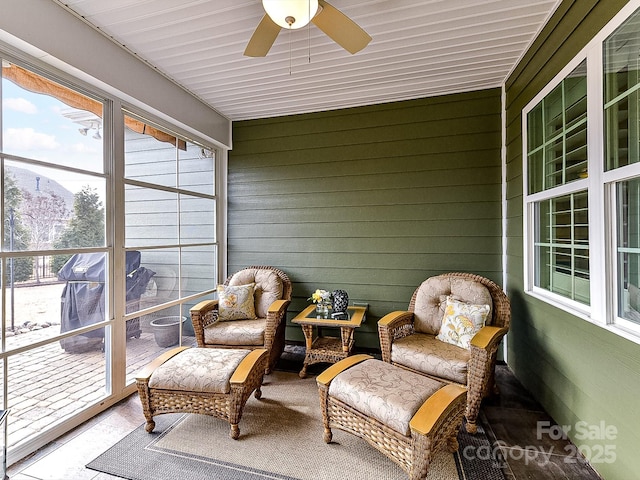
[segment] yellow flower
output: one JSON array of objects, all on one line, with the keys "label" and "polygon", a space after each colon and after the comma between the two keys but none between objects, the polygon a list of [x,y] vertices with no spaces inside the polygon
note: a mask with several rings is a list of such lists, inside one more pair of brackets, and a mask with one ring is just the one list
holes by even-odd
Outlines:
[{"label": "yellow flower", "polygon": [[329,296],[329,293],[325,290],[321,289],[317,289],[312,295],[309,299],[310,300],[311,300],[315,303],[319,303],[323,301],[328,300]]}]

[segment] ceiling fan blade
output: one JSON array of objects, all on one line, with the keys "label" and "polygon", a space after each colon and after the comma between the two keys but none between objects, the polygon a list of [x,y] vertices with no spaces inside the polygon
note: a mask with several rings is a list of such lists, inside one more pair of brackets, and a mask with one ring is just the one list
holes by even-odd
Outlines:
[{"label": "ceiling fan blade", "polygon": [[281,27],[271,20],[269,16],[265,14],[254,32],[245,49],[244,54],[245,56],[254,57],[265,57],[275,41],[281,29]]},{"label": "ceiling fan blade", "polygon": [[372,38],[358,25],[340,11],[323,0],[319,0],[319,4],[323,9],[311,21],[334,41],[352,54],[354,54],[366,47]]}]

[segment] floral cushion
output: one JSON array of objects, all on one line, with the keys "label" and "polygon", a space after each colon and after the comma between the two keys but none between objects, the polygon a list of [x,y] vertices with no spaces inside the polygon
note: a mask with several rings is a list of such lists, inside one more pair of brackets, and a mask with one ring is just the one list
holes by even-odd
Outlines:
[{"label": "floral cushion", "polygon": [[470,348],[470,342],[475,335],[485,324],[486,319],[490,309],[490,305],[476,305],[463,302],[453,299],[450,295],[446,299],[445,312],[440,330],[436,338],[444,342],[449,343],[465,348]]},{"label": "floral cushion", "polygon": [[266,319],[252,319],[233,322],[219,322],[206,326],[204,330],[204,344],[209,345],[247,346],[245,345],[258,346],[264,345],[265,332],[266,328]]},{"label": "floral cushion", "polygon": [[407,436],[411,435],[409,423],[413,416],[426,400],[442,387],[443,383],[397,367],[379,360],[371,359],[358,364],[344,371],[334,378],[329,387],[329,395],[352,407],[368,417],[373,418],[401,434]]},{"label": "floral cushion", "polygon": [[218,285],[217,290],[219,301],[219,310],[218,321],[249,319],[257,319],[255,311],[254,298],[255,283],[251,283],[246,285],[230,286]]},{"label": "floral cushion", "polygon": [[391,352],[391,361],[428,375],[464,385],[467,384],[468,363],[470,358],[470,350],[437,340],[435,336],[426,334],[413,334],[394,341]]},{"label": "floral cushion", "polygon": [[238,366],[251,350],[240,349],[214,349],[195,348],[182,351],[161,365],[153,372],[149,381],[149,387],[164,390],[173,390],[195,392],[218,393],[226,394],[230,392],[230,379]]}]

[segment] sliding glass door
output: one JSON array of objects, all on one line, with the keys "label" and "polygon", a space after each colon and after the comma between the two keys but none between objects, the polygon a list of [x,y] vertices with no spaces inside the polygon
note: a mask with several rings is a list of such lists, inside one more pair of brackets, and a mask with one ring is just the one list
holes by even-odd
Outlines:
[{"label": "sliding glass door", "polygon": [[0,161],[3,194],[2,223],[2,362],[7,384],[2,396],[2,408],[10,410],[8,425],[8,446],[31,440],[43,432],[56,428],[61,422],[110,395],[109,360],[104,353],[105,340],[111,329],[108,297],[110,252],[107,247],[106,222],[109,178],[105,170],[104,123],[106,103],[86,93],[3,59],[2,64],[2,128]]},{"label": "sliding glass door", "polygon": [[180,344],[194,344],[188,309],[199,300],[212,297],[217,281],[217,242],[216,151],[209,146],[129,111],[114,116],[113,104],[122,105],[118,99],[105,98],[36,69],[3,58],[0,88],[0,147],[2,248],[0,255],[2,306],[0,336],[0,409],[11,409],[8,421],[8,447],[19,459],[134,390],[135,373],[162,351]]}]

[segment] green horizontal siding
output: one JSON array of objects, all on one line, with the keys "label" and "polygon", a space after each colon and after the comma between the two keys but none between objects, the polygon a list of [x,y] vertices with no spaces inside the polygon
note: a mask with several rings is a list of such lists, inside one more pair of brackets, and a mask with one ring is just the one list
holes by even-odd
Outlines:
[{"label": "green horizontal siding", "polygon": [[[367,321],[356,333],[356,345],[378,348],[376,320],[392,310],[406,309],[414,289],[428,276],[449,271],[472,271],[501,282],[501,230],[500,89],[310,114],[239,122],[233,124],[234,150],[229,154],[228,240],[230,273],[252,263],[279,266],[292,278],[294,299],[289,318],[308,304],[307,299],[315,288],[347,290],[350,299],[370,303]],[[287,338],[302,340],[299,327],[288,325]]]},{"label": "green horizontal siding", "polygon": [[574,427],[578,421],[597,426],[602,421],[619,429],[615,440],[597,439],[574,439],[578,445],[585,445],[597,454],[598,448],[613,444],[616,459],[611,463],[597,461],[591,464],[604,478],[613,480],[637,477],[640,470],[640,458],[636,453],[640,440],[640,417],[635,415],[640,389],[640,346],[601,328],[524,294],[523,215],[522,110],[627,2],[623,0],[575,0],[562,3],[506,83],[507,195],[507,284],[512,303],[513,320],[508,343],[508,362],[518,377],[543,405],[558,423]]}]

